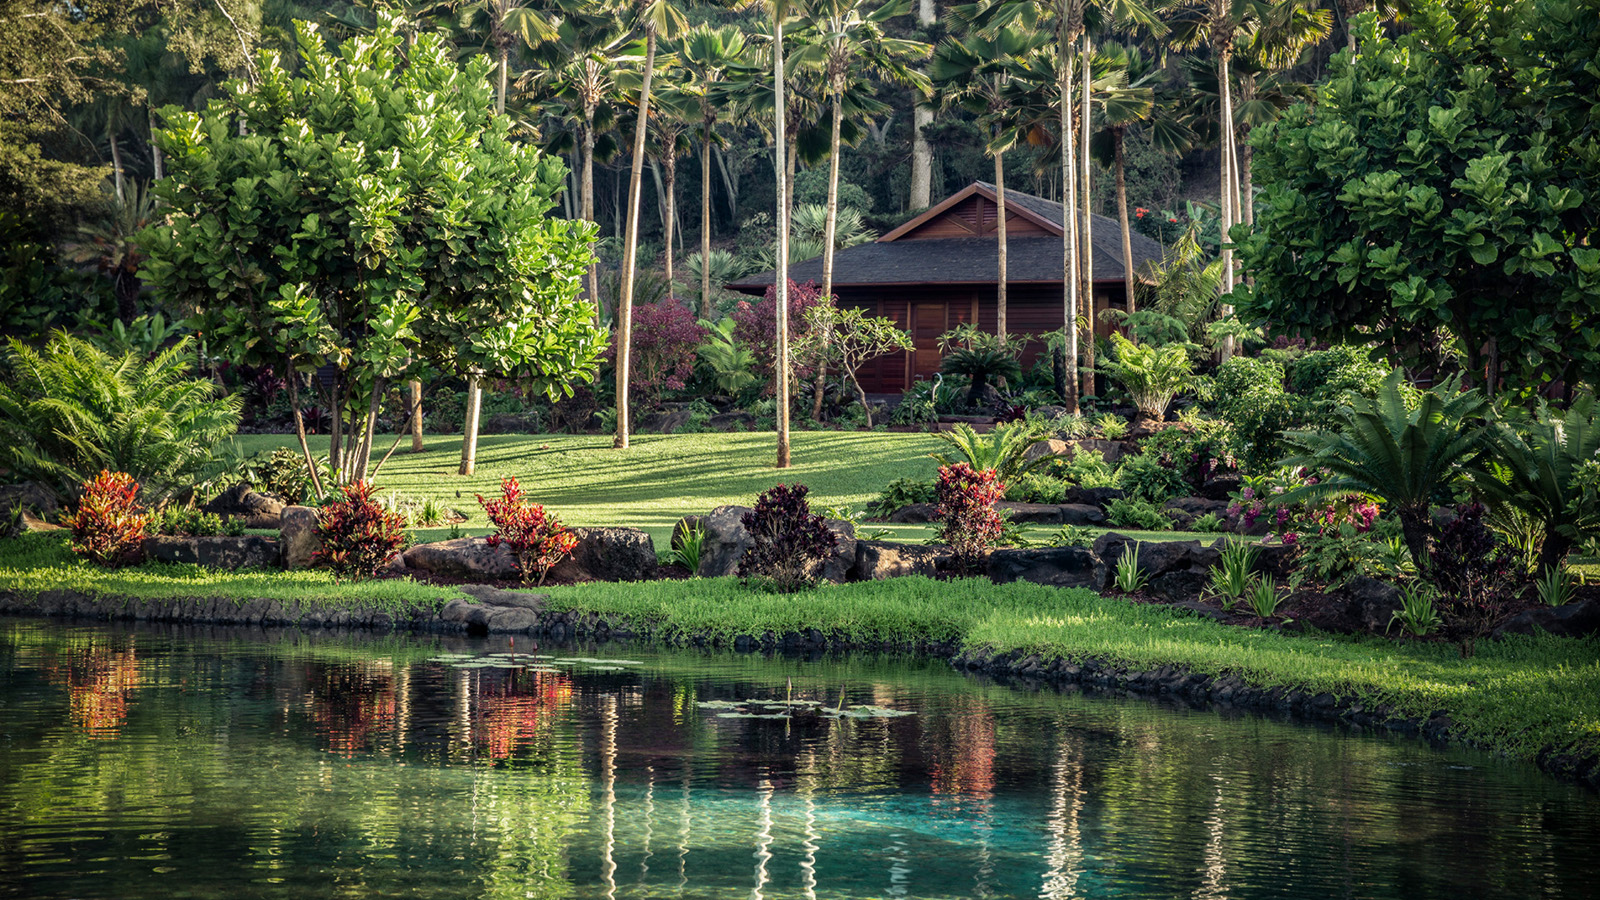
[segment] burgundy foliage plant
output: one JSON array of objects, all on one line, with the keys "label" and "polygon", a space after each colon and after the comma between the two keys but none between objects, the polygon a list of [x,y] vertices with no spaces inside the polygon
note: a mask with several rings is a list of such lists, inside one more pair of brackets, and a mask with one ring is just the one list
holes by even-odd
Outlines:
[{"label": "burgundy foliage plant", "polygon": [[938,516],[943,524],[939,537],[950,547],[957,569],[965,574],[974,571],[992,546],[999,540],[1004,531],[1004,522],[993,506],[1004,496],[1005,488],[994,469],[974,470],[966,461],[939,468],[936,490]]},{"label": "burgundy foliage plant", "polygon": [[372,499],[373,485],[363,480],[342,486],[339,496],[322,505],[315,530],[322,547],[313,556],[314,563],[326,566],[342,577],[360,579],[372,577],[405,543],[404,518],[397,513],[391,512]]},{"label": "burgundy foliage plant", "polygon": [[1446,630],[1461,644],[1463,655],[1470,655],[1474,640],[1489,633],[1498,621],[1512,609],[1521,587],[1514,554],[1484,523],[1486,508],[1480,503],[1457,505],[1454,519],[1436,530],[1431,550],[1427,575],[1439,592],[1439,608]]},{"label": "burgundy foliage plant", "polygon": [[760,495],[753,511],[744,515],[740,521],[750,534],[752,543],[741,558],[737,572],[741,578],[762,580],[779,592],[793,592],[814,586],[817,580],[817,566],[837,545],[837,538],[827,525],[825,517],[811,513],[806,497],[809,488],[801,484],[790,485],[779,484]]},{"label": "burgundy foliage plant", "polygon": [[[631,386],[636,397],[653,407],[660,404],[664,392],[684,389],[692,372],[697,347],[705,340],[706,331],[683,302],[675,298],[667,298],[658,302],[636,305],[633,310],[632,339]],[[612,346],[607,352],[607,359],[614,359],[616,335],[613,331]]]},{"label": "burgundy foliage plant", "polygon": [[[776,357],[776,293],[774,288],[769,288],[759,304],[741,300],[730,313],[735,322],[734,335],[736,341],[752,351],[756,359],[756,374],[770,385],[773,377],[773,361]],[[808,318],[805,313],[811,308],[824,303],[819,286],[812,281],[801,285],[790,280],[788,289],[790,339],[792,345],[801,343],[798,338],[806,332]],[[810,375],[805,366],[795,366],[796,377],[804,379]]]}]

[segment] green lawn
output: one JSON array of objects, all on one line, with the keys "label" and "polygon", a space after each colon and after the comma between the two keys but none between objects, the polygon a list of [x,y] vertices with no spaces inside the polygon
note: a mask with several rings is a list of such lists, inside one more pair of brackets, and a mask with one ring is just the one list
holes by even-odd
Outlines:
[{"label": "green lawn", "polygon": [[[774,469],[775,435],[768,431],[634,436],[630,449],[614,450],[609,435],[494,435],[481,437],[475,475],[458,476],[461,436],[428,435],[425,453],[412,454],[407,440],[377,475],[378,489],[421,499],[432,496],[470,516],[462,530],[469,534],[487,533],[488,528],[474,495],[498,493],[501,478],[515,475],[528,493],[570,525],[639,527],[649,531],[659,547],[665,547],[674,523],[683,516],[706,513],[723,504],[752,505],[757,494],[781,482],[807,484],[814,511],[837,505],[858,511],[895,477],[932,478],[938,467],[928,454],[947,445],[927,433],[847,432],[816,431],[792,434],[792,466],[786,470]],[[235,439],[245,454],[298,445],[293,435],[242,435]],[[871,525],[866,530],[885,532],[885,539],[923,542],[933,535],[931,525]],[[1196,535],[1126,532],[1146,540],[1193,539]],[[440,540],[448,529],[420,529],[418,540]],[[1029,539],[1042,541],[1054,528],[1028,528]],[[312,445],[315,453],[326,452],[326,437],[316,437]]]}]

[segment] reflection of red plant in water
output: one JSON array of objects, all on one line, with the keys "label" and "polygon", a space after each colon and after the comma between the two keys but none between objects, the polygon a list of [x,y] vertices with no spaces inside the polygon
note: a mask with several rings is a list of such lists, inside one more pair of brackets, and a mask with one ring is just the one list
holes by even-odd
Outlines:
[{"label": "reflection of red plant in water", "polygon": [[936,795],[990,796],[995,788],[994,766],[995,758],[995,722],[993,716],[982,711],[975,710],[953,721],[948,746],[930,768],[931,790]]},{"label": "reflection of red plant in water", "polygon": [[393,727],[396,717],[396,702],[393,678],[388,672],[378,673],[364,671],[356,667],[330,666],[313,674],[310,702],[318,733],[326,736],[329,751],[348,758],[368,749],[372,734]]},{"label": "reflection of red plant in water", "polygon": [[131,694],[141,686],[140,663],[133,648],[114,652],[101,647],[69,652],[49,668],[51,681],[67,685],[69,699],[69,712],[72,723],[92,739],[113,739],[119,736],[121,726],[126,720]]},{"label": "reflection of red plant in water", "polygon": [[571,702],[573,692],[571,680],[564,675],[552,673],[525,673],[496,684],[483,686],[478,703],[479,713],[475,718],[473,728],[473,743],[484,745],[489,759],[510,759],[518,747],[528,742],[538,730],[549,723],[560,709]]}]

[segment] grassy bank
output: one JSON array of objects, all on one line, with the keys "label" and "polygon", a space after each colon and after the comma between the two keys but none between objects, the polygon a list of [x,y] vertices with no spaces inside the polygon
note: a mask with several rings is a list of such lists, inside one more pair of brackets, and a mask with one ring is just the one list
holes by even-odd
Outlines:
[{"label": "grassy bank", "polygon": [[380,606],[399,610],[440,605],[440,601],[462,596],[458,590],[399,579],[353,583],[337,581],[327,570],[214,570],[192,565],[152,563],[112,570],[90,564],[72,554],[59,534],[37,533],[0,541],[0,591],[28,594],[57,590],[69,590],[127,598],[158,600],[189,598],[225,599],[241,602],[262,598],[322,605]]},{"label": "grassy bank", "polygon": [[1530,759],[1543,747],[1600,753],[1600,642],[1542,637],[1480,642],[1474,657],[1462,660],[1455,645],[1287,633],[1230,627],[1168,608],[1135,604],[1081,590],[905,578],[890,581],[825,587],[801,595],[781,596],[750,591],[727,579],[623,585],[597,584],[550,589],[551,606],[651,622],[663,629],[724,635],[778,633],[819,626],[863,638],[925,638],[1041,653],[1045,658],[1097,659],[1143,670],[1175,665],[1208,675],[1235,674],[1254,685],[1324,692],[1385,705],[1408,717],[1447,711],[1455,721],[1458,736],[1518,759]]}]

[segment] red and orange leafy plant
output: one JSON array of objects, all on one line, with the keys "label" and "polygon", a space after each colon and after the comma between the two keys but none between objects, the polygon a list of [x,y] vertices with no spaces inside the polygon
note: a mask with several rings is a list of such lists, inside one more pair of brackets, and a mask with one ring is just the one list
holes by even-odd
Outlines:
[{"label": "red and orange leafy plant", "polygon": [[755,509],[742,517],[741,523],[750,534],[751,544],[740,559],[737,573],[741,578],[762,580],[779,592],[787,593],[813,587],[817,580],[817,565],[837,547],[837,538],[827,525],[825,517],[811,513],[806,497],[809,489],[803,484],[787,485],[779,484],[759,495]]},{"label": "red and orange leafy plant", "polygon": [[103,470],[97,477],[83,483],[83,493],[76,512],[62,520],[71,532],[70,548],[76,553],[103,567],[116,567],[138,561],[142,556],[143,540],[149,525],[149,515],[138,501],[140,484],[126,473]]},{"label": "red and orange leafy plant", "polygon": [[329,567],[340,576],[358,579],[372,577],[405,543],[404,518],[400,514],[389,511],[372,499],[373,487],[369,481],[361,480],[342,486],[340,494],[324,504],[319,513],[316,532],[322,546],[313,556],[313,562]]},{"label": "red and orange leafy plant", "polygon": [[487,501],[482,495],[476,496],[497,531],[486,539],[491,548],[504,543],[515,557],[518,568],[524,580],[535,573],[539,584],[543,583],[550,569],[566,557],[577,544],[577,536],[540,505],[526,500],[516,477],[502,480],[502,498]]},{"label": "red and orange leafy plant", "polygon": [[939,536],[950,547],[956,568],[965,574],[975,570],[987,552],[1002,537],[1005,524],[993,505],[1004,496],[1005,488],[994,469],[975,470],[965,461],[939,468],[937,487],[937,514],[943,523]]}]

